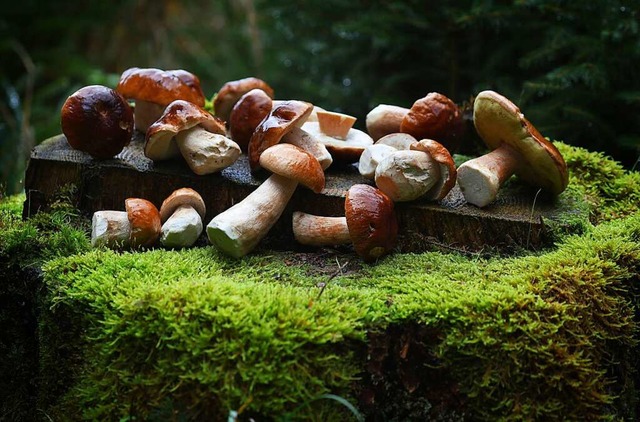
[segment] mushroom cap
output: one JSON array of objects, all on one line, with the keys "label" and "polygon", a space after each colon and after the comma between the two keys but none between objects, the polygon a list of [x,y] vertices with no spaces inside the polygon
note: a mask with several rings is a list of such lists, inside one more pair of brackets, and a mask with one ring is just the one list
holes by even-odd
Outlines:
[{"label": "mushroom cap", "polygon": [[179,188],[171,193],[163,202],[159,211],[162,223],[166,222],[176,210],[178,208],[183,205],[188,205],[195,209],[202,219],[205,219],[206,206],[200,194],[196,191],[190,188]]},{"label": "mushroom cap", "polygon": [[344,140],[335,138],[323,133],[318,122],[307,122],[302,125],[302,129],[310,134],[324,144],[335,162],[348,163],[352,163],[358,161],[361,155],[366,147],[373,144],[373,139],[366,133],[360,130],[354,128],[350,129],[347,136]]},{"label": "mushroom cap", "polygon": [[440,176],[440,169],[433,158],[428,154],[421,151],[409,150],[396,150],[384,158],[377,166],[375,172],[375,182],[377,187],[387,195],[395,202],[411,201],[419,198],[425,195],[436,183]]},{"label": "mushroom cap", "polygon": [[130,242],[132,247],[148,247],[153,245],[159,238],[161,231],[161,220],[159,212],[154,204],[147,200],[139,198],[129,198],[125,200],[125,207],[131,227]]},{"label": "mushroom cap", "polygon": [[118,154],[131,140],[133,129],[133,111],[127,102],[119,93],[112,89],[101,85],[91,85],[80,89],[66,99],[61,111],[61,128],[70,146],[77,150],[83,151],[98,159],[108,159]]},{"label": "mushroom cap", "polygon": [[400,132],[400,128],[402,121],[409,110],[408,108],[392,105],[380,104],[371,110],[366,117],[366,125],[367,131],[374,141],[376,141],[386,135],[392,133]]},{"label": "mushroom cap", "polygon": [[443,199],[456,184],[457,173],[455,163],[449,151],[441,144],[436,141],[429,139],[424,139],[412,144],[409,149],[413,150],[422,151],[428,153],[436,162],[440,168],[440,178],[430,190],[425,194],[428,199],[439,201]]},{"label": "mushroom cap", "polygon": [[213,104],[215,115],[225,121],[229,121],[232,109],[235,104],[244,94],[254,89],[260,89],[267,94],[270,98],[274,98],[274,90],[263,80],[253,77],[248,77],[242,79],[226,82],[217,93],[214,99]]},{"label": "mushroom cap", "polygon": [[459,108],[452,100],[440,93],[433,92],[428,94],[424,97],[415,101],[413,105],[402,121],[400,128],[400,132],[409,133],[417,139],[435,139],[450,150],[454,150],[458,145],[464,134],[464,123],[462,114]]},{"label": "mushroom cap", "polygon": [[140,68],[134,67],[124,71],[116,88],[116,90],[126,98],[145,101],[165,106],[178,99],[188,101],[197,105],[203,107],[205,103],[205,97],[200,85],[198,77],[191,73],[183,70],[169,70],[165,71],[153,68]]},{"label": "mushroom cap", "polygon": [[418,141],[417,139],[408,133],[403,133],[397,132],[388,134],[382,137],[375,142],[376,145],[387,145],[399,150],[403,150],[410,149],[411,145]]},{"label": "mushroom cap", "polygon": [[262,121],[271,112],[273,105],[273,99],[262,89],[256,88],[244,94],[234,105],[230,113],[229,128],[231,138],[240,146],[242,151],[246,153],[248,149],[249,142],[255,130]]},{"label": "mushroom cap", "polygon": [[313,105],[306,102],[294,100],[280,102],[274,105],[271,111],[258,126],[251,137],[248,148],[248,155],[250,166],[252,171],[257,171],[260,167],[260,155],[268,148],[280,142],[281,138],[295,127],[299,127],[305,122],[307,118],[313,110]]},{"label": "mushroom cap", "polygon": [[504,96],[493,91],[482,91],[476,97],[474,103],[474,124],[478,134],[489,148],[495,149],[505,143],[518,152],[521,159],[515,174],[531,185],[540,187],[556,195],[564,191],[568,183],[567,166],[561,154],[553,144],[542,136],[534,126],[526,119],[517,106]]},{"label": "mushroom cap", "polygon": [[320,193],[324,189],[325,181],[325,177],[324,172],[318,160],[310,153],[294,145],[284,143],[277,144],[265,150],[260,157],[260,165],[264,168],[272,172],[302,184],[316,193]]},{"label": "mushroom cap", "polygon": [[355,184],[348,190],[345,201],[345,215],[352,243],[357,254],[368,262],[373,261],[391,251],[397,243],[398,225],[393,203],[390,198],[378,189],[369,185],[361,184]]},{"label": "mushroom cap", "polygon": [[158,161],[168,159],[179,154],[179,150],[176,144],[173,140],[176,134],[180,132],[191,128],[197,125],[212,133],[226,135],[225,123],[197,105],[183,100],[176,100],[169,104],[160,118],[153,124],[148,129],[146,133],[144,150],[145,156],[154,161]]}]

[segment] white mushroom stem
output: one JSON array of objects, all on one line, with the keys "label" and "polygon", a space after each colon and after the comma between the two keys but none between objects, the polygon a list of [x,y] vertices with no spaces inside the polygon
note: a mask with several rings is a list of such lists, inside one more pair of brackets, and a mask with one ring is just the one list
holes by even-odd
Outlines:
[{"label": "white mushroom stem", "polygon": [[134,125],[135,129],[146,134],[147,129],[156,121],[160,118],[166,108],[161,105],[141,100],[135,100],[134,117]]},{"label": "white mushroom stem", "polygon": [[216,134],[209,132],[198,125],[187,130],[179,132],[176,136],[177,144],[185,160],[193,172],[199,175],[204,175],[213,173],[221,170],[229,166],[235,162],[239,156],[241,152],[239,145],[224,135]]},{"label": "white mushroom stem", "polygon": [[461,190],[467,202],[479,207],[483,207],[494,201],[501,186],[508,178],[514,174],[521,158],[519,154],[506,144],[503,145],[489,153],[464,163],[458,168],[457,180]]},{"label": "white mushroom stem", "polygon": [[307,132],[297,127],[294,128],[281,139],[282,142],[291,144],[297,146],[310,153],[318,160],[323,170],[325,170],[332,164],[333,159],[324,144]]},{"label": "white mushroom stem", "polygon": [[366,178],[373,180],[375,176],[375,172],[378,165],[383,159],[397,150],[397,149],[391,146],[383,144],[374,144],[365,148],[359,160],[358,167],[359,173]]},{"label": "white mushroom stem", "polygon": [[174,248],[188,247],[194,244],[202,232],[203,228],[202,220],[199,213],[191,205],[180,205],[174,212],[165,222],[162,226],[160,241],[165,247]]},{"label": "white mushroom stem", "polygon": [[104,246],[111,248],[127,247],[130,243],[131,228],[127,212],[123,211],[108,211],[98,211],[93,214],[92,221],[91,242],[92,246],[97,247]]},{"label": "white mushroom stem", "polygon": [[351,240],[346,220],[346,217],[333,217],[317,216],[297,211],[293,213],[292,227],[295,239],[301,244],[313,246],[323,246],[345,244],[351,243]]},{"label": "white mushroom stem", "polygon": [[292,196],[297,186],[298,182],[273,173],[272,175],[250,194],[245,199],[213,218],[207,226],[207,235],[210,242],[227,255],[238,258],[248,254],[261,240],[278,220]]}]

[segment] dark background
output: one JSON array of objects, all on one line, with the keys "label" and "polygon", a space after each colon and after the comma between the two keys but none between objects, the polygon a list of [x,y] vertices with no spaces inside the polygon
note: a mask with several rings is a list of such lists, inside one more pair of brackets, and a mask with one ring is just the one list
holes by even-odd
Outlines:
[{"label": "dark background", "polygon": [[367,112],[380,103],[408,106],[431,91],[441,92],[461,104],[482,89],[493,89],[512,99],[545,136],[608,154],[633,169],[640,151],[640,1],[471,1],[397,1],[331,0],[295,2],[289,0],[153,1],[0,1],[0,192],[20,192],[28,153],[35,144],[60,132],[60,109],[66,97],[84,85],[99,84],[115,87],[121,73],[130,66],[188,70],[200,76],[206,95],[211,98],[224,82],[248,76],[260,76],[274,88],[278,99],[303,99],[328,109],[346,112],[359,118],[356,125],[362,129]]}]

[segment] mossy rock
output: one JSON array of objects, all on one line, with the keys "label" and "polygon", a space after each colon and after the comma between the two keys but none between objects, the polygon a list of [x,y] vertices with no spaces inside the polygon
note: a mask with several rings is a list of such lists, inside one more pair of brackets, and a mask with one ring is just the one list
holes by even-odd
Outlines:
[{"label": "mossy rock", "polygon": [[[584,222],[581,234],[558,233],[555,248],[513,256],[490,256],[438,251],[390,256],[373,265],[362,264],[354,254],[277,252],[262,250],[239,261],[226,258],[209,245],[182,251],[155,250],[131,253],[87,249],[86,224],[72,216],[47,226],[36,218],[23,222],[13,218],[13,211],[2,211],[1,224],[11,229],[0,234],[0,259],[8,263],[19,249],[28,263],[41,262],[44,276],[28,288],[38,329],[39,364],[35,383],[37,408],[53,419],[90,419],[109,420],[226,419],[230,411],[240,411],[240,418],[343,420],[355,415],[346,404],[351,403],[370,420],[637,419],[638,413],[638,306],[640,255],[639,177],[601,155],[558,144],[570,167],[572,192],[586,197],[592,223]],[[69,227],[63,239],[52,242],[63,227]],[[21,247],[22,243],[41,246],[39,250]]]}]

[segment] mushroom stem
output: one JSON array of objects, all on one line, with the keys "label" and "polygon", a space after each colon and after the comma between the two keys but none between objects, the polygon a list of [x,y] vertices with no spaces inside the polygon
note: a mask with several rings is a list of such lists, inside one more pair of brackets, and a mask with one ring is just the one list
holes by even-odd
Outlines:
[{"label": "mushroom stem", "polygon": [[223,169],[234,163],[239,156],[241,152],[239,145],[223,135],[211,133],[198,125],[187,130],[179,132],[176,136],[176,141],[182,155],[193,172],[199,175],[206,175]]},{"label": "mushroom stem", "polygon": [[209,241],[224,253],[235,258],[241,257],[249,253],[261,240],[278,220],[292,196],[299,182],[276,174],[273,174],[243,200],[213,218],[207,226],[207,234]]},{"label": "mushroom stem", "polygon": [[457,179],[461,190],[467,202],[479,207],[483,207],[490,203],[495,199],[500,188],[505,181],[515,173],[521,156],[504,142],[501,146],[489,153],[463,163],[458,169]]},{"label": "mushroom stem", "polygon": [[299,128],[295,127],[290,132],[283,136],[282,142],[294,145],[312,154],[319,162],[323,170],[325,170],[332,164],[333,160],[331,155],[323,143],[319,141],[307,132]]},{"label": "mushroom stem", "polygon": [[126,211],[114,211],[108,210],[106,211],[98,211],[93,214],[92,221],[91,244],[95,247],[105,246],[109,248],[128,247],[130,243],[131,225]]},{"label": "mushroom stem", "polygon": [[162,226],[160,242],[166,247],[173,248],[188,247],[194,244],[202,232],[203,228],[202,220],[199,213],[190,205],[180,205]]},{"label": "mushroom stem", "polygon": [[160,118],[164,111],[165,107],[161,105],[146,101],[140,100],[135,100],[134,117],[134,125],[135,129],[146,134],[147,129],[156,121]]},{"label": "mushroom stem", "polygon": [[301,244],[313,246],[323,246],[343,244],[350,244],[351,240],[347,224],[346,217],[331,217],[317,216],[297,211],[293,213],[292,227],[295,239]]}]

